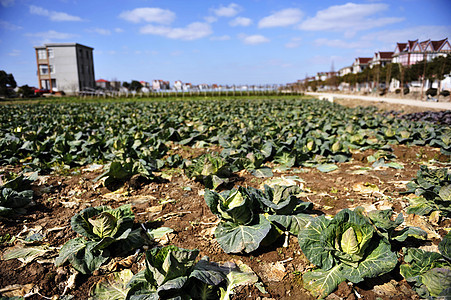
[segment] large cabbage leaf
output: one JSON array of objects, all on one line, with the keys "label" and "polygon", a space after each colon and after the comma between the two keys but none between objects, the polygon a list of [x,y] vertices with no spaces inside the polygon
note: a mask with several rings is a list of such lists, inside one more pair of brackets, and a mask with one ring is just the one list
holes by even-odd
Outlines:
[{"label": "large cabbage leaf", "polygon": [[363,213],[362,208],[358,208],[353,211],[346,209],[339,211],[331,221],[324,216],[315,217],[299,234],[298,239],[301,249],[308,260],[319,268],[303,275],[304,287],[316,296],[325,297],[335,289],[341,281],[348,280],[355,283],[361,282],[366,278],[376,277],[389,272],[394,269],[397,264],[397,254],[391,250],[391,246],[388,239],[377,234],[369,219]]},{"label": "large cabbage leaf", "polygon": [[439,253],[426,251],[414,248],[406,248],[408,249],[403,249],[405,254],[404,258],[405,264],[400,265],[400,273],[412,286],[415,291],[422,297],[427,297],[446,296],[451,289],[451,262]]},{"label": "large cabbage leaf", "polygon": [[296,196],[302,191],[296,186],[278,186],[272,187],[265,185],[264,190],[259,190],[252,187],[234,189],[225,191],[220,193],[206,189],[204,196],[205,200],[212,213],[219,217],[221,221],[215,230],[215,236],[223,250],[227,253],[235,253],[244,252],[249,253],[256,250],[260,247],[274,242],[281,234],[284,231],[297,235],[312,219],[308,214],[302,213],[314,205],[310,202],[304,202]]},{"label": "large cabbage leaf", "polygon": [[128,290],[126,299],[214,299],[219,299],[228,300],[233,293],[235,286],[257,283],[258,278],[246,265],[238,265],[228,262],[224,264],[220,264],[210,261],[207,256],[198,261],[196,259],[199,253],[198,249],[188,250],[171,245],[161,248],[154,248],[146,252],[146,268],[132,277],[127,286]]},{"label": "large cabbage leaf", "polygon": [[132,230],[134,216],[130,205],[124,205],[115,209],[104,206],[86,208],[72,217],[71,222],[72,229],[83,236],[70,240],[63,245],[55,261],[55,265],[59,266],[68,261],[75,269],[85,274],[88,274],[99,268],[103,264],[112,256],[125,254],[131,250],[139,248],[144,245],[146,241],[141,234],[141,228]]}]

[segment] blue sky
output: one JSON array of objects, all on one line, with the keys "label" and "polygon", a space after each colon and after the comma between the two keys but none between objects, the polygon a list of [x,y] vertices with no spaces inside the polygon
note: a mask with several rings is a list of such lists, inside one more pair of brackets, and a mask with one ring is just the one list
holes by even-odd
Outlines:
[{"label": "blue sky", "polygon": [[268,84],[293,82],[320,71],[330,71],[333,65],[335,70],[353,63],[355,57],[370,57],[377,51],[393,51],[397,42],[417,39],[421,40],[451,38],[451,0],[345,1],[287,1],[283,0],[207,1],[168,0],[164,1],[141,0],[115,1],[94,0],[90,1],[74,0],[0,0],[0,69],[13,74],[19,86],[26,84],[37,87],[35,51],[33,47],[51,42],[74,42],[93,47],[96,79],[118,80],[122,81],[164,79],[172,82],[179,80],[196,84]]}]

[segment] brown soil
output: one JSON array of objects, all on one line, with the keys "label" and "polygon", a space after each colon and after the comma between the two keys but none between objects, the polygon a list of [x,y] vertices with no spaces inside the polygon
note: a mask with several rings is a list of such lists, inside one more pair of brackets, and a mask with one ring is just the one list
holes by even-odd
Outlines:
[{"label": "brown soil", "polygon": [[[103,170],[91,171],[80,169],[69,175],[52,175],[42,178],[42,183],[34,185],[36,205],[29,209],[27,214],[14,219],[0,219],[0,236],[7,234],[24,237],[31,228],[44,233],[46,243],[53,247],[59,247],[77,235],[70,229],[70,218],[77,212],[89,206],[107,205],[115,207],[128,203],[133,205],[137,222],[169,227],[173,229],[166,242],[187,249],[198,248],[201,256],[209,256],[212,261],[220,262],[235,260],[240,260],[252,268],[263,283],[267,294],[252,286],[240,287],[236,289],[235,299],[312,299],[302,287],[301,274],[312,267],[302,254],[296,237],[290,235],[288,248],[283,247],[283,238],[270,246],[248,255],[232,255],[224,253],[214,238],[213,233],[217,220],[206,205],[203,196],[204,186],[188,178],[180,171],[162,172],[156,181],[150,183],[135,177],[114,193],[93,180]],[[449,161],[449,157],[440,154],[438,149],[414,146],[393,146],[396,162],[403,164],[404,169],[383,168],[373,169],[367,158],[373,151],[355,152],[350,162],[338,164],[339,170],[323,173],[314,168],[295,168],[282,172],[274,172],[274,177],[295,175],[303,180],[306,193],[304,200],[313,202],[315,211],[333,215],[343,208],[352,208],[362,205],[366,207],[391,207],[398,213],[404,212],[407,201],[400,193],[405,190],[405,182],[415,177],[420,165],[426,162]],[[64,293],[73,295],[77,299],[87,299],[92,286],[110,272],[105,267],[91,276],[77,276],[73,286],[65,291],[71,272],[68,266],[56,268],[53,263],[56,252],[52,256],[24,265],[16,259],[0,260],[0,289],[14,285],[20,285],[24,290],[15,294],[33,293],[28,299],[43,299],[39,294],[55,299]],[[400,276],[393,273],[363,284],[351,285],[344,283],[327,299],[356,299],[360,296],[364,299],[418,299],[417,295]],[[233,185],[260,187],[265,180],[242,171],[234,180]],[[450,225],[447,219],[431,227],[442,236],[446,233],[442,228]],[[2,253],[20,242],[9,244],[4,242],[0,247]],[[193,156],[190,149],[177,149],[184,156]],[[132,268],[135,273],[139,268],[137,262]],[[142,256],[139,261],[142,265]]]}]

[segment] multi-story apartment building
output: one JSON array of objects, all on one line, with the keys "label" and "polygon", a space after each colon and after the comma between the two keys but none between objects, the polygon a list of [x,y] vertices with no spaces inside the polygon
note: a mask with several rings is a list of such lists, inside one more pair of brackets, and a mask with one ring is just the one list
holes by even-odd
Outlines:
[{"label": "multi-story apartment building", "polygon": [[96,85],[94,74],[93,52],[93,48],[76,43],[53,43],[40,46],[34,47],[36,52],[37,70],[38,81],[40,89],[48,89],[52,91],[63,91],[69,94],[73,94],[88,88],[94,89]]}]

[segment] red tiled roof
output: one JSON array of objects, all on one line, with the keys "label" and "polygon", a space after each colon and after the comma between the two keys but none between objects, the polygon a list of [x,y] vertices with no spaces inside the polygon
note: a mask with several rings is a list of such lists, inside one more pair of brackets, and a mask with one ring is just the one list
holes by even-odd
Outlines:
[{"label": "red tiled roof", "polygon": [[425,51],[426,47],[428,46],[426,45],[430,43],[430,39],[422,42],[420,42],[421,50],[424,51]]},{"label": "red tiled roof", "polygon": [[361,64],[365,64],[369,63],[370,59],[371,60],[373,59],[370,57],[361,57],[357,58],[357,59],[360,65]]},{"label": "red tiled roof", "polygon": [[95,81],[99,83],[102,82],[107,82],[109,81],[102,79],[100,79],[98,80]]},{"label": "red tiled roof", "polygon": [[401,53],[405,48],[406,48],[407,44],[408,43],[397,43],[397,47]]},{"label": "red tiled roof", "polygon": [[394,53],[395,52],[379,52],[381,60],[382,59],[391,59]]},{"label": "red tiled roof", "polygon": [[408,50],[411,51],[415,45],[417,42],[418,44],[418,38],[417,40],[411,41],[409,39],[408,44]]},{"label": "red tiled roof", "polygon": [[444,40],[435,41],[431,41],[431,43],[433,47],[433,51],[438,51],[447,40],[448,39],[442,39]]}]

